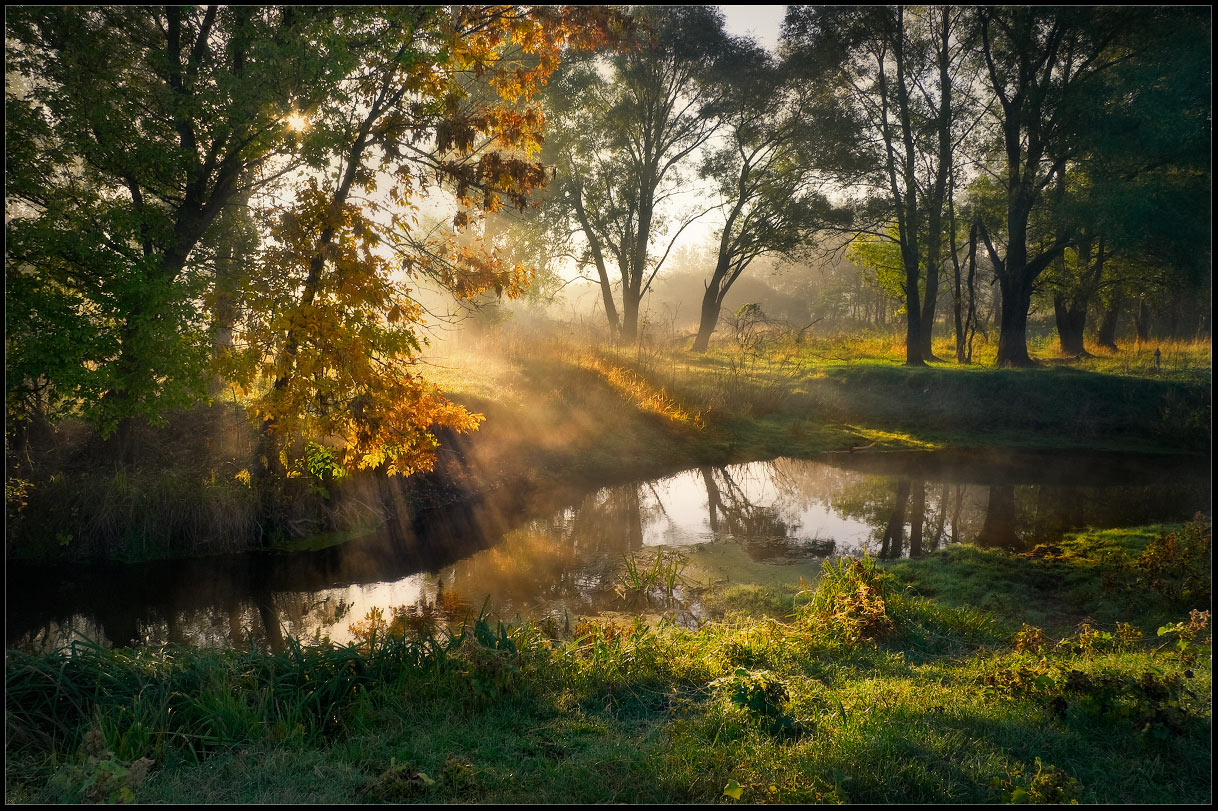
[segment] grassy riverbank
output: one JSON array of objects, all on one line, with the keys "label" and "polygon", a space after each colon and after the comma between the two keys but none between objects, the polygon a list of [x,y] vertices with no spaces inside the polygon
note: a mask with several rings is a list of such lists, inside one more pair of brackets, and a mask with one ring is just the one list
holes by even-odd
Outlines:
[{"label": "grassy riverbank", "polygon": [[279,802],[422,801],[446,802],[1069,802],[1203,803],[1211,798],[1211,647],[1207,613],[1210,600],[1210,527],[1194,525],[1083,533],[1027,555],[964,546],[880,567],[867,560],[830,564],[815,591],[740,586],[717,596],[723,615],[699,629],[588,621],[571,627],[499,627],[472,621],[462,633],[395,634],[389,621],[373,615],[360,624],[362,645],[293,647],[283,654],[195,649],[78,651],[77,657],[6,655],[6,801]]},{"label": "grassy riverbank", "polygon": [[[436,360],[435,376],[446,390],[488,419],[471,441],[485,469],[537,453],[562,479],[620,467],[622,460],[704,462],[745,461],[779,454],[804,455],[853,449],[954,449],[1012,447],[1058,450],[1101,449],[1205,454],[1210,443],[1211,375],[1208,343],[1170,347],[1171,367],[1156,368],[1146,352],[1074,361],[1048,362],[1034,369],[1001,369],[980,365],[935,364],[922,370],[900,366],[900,346],[892,341],[829,339],[799,343],[778,338],[769,343],[725,347],[701,357],[678,349],[623,349],[556,337],[541,350],[512,334],[462,344]],[[499,352],[497,363],[486,363],[492,346]]]},{"label": "grassy riverbank", "polygon": [[[883,339],[796,341],[784,338],[744,345],[725,345],[703,357],[682,350],[609,347],[559,334],[542,336],[507,331],[445,347],[431,357],[428,374],[455,399],[486,418],[478,432],[442,437],[436,472],[411,478],[395,497],[408,506],[428,505],[491,490],[530,491],[566,487],[586,488],[676,471],[691,466],[846,451],[1015,449],[1206,454],[1210,444],[1211,382],[1209,344],[1169,345],[1157,370],[1146,349],[1017,371],[945,363],[914,370],[899,366],[899,344]],[[136,463],[119,470],[95,453],[94,439],[81,425],[67,424],[31,439],[18,474],[8,479],[8,559],[51,561],[109,558],[133,561],[206,555],[252,549],[261,543],[260,495],[255,486],[257,440],[237,401],[172,415],[167,426],[138,432]],[[276,535],[285,542],[329,531],[337,537],[383,522],[387,490],[366,475],[325,483],[305,471],[279,485]]]}]

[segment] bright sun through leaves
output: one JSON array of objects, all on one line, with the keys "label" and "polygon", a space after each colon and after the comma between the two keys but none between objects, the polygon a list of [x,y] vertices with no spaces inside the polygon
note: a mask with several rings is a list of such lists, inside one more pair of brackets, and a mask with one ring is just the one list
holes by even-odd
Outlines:
[{"label": "bright sun through leaves", "polygon": [[294,112],[286,117],[285,122],[291,130],[298,133],[302,133],[309,128],[309,120],[303,115],[297,112]]}]

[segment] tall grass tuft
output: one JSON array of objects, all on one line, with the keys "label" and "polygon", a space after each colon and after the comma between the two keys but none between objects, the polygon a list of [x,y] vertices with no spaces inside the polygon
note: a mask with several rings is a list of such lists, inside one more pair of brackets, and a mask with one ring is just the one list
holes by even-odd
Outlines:
[{"label": "tall grass tuft", "polygon": [[658,591],[662,596],[671,598],[678,584],[684,580],[682,574],[688,564],[688,557],[674,550],[660,550],[653,555],[650,561],[633,553],[623,558],[623,571],[617,575],[615,589],[621,597],[635,597],[644,596],[653,591]]},{"label": "tall grass tuft", "polygon": [[799,613],[803,622],[817,626],[828,635],[850,644],[862,641],[877,641],[891,633],[894,627],[888,604],[893,586],[894,577],[881,568],[875,559],[865,554],[862,558],[842,557],[825,561],[822,575],[816,590],[810,594],[803,592],[808,601]]}]

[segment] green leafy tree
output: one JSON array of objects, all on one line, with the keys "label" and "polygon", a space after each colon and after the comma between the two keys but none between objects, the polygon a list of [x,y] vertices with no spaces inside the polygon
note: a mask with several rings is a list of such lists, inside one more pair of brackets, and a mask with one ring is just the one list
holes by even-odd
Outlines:
[{"label": "green leafy tree", "polygon": [[213,7],[23,7],[6,16],[9,68],[24,80],[6,91],[6,121],[10,128],[6,198],[14,211],[6,226],[6,292],[14,314],[7,337],[8,407],[22,410],[33,397],[54,416],[78,410],[106,435],[138,418],[155,419],[168,408],[189,404],[202,395],[210,343],[198,305],[210,282],[197,259],[201,240],[227,206],[250,188],[274,159],[288,159],[297,146],[286,120],[297,106],[307,105],[351,59],[326,47],[323,35],[328,18],[320,9]]},{"label": "green leafy tree", "polygon": [[[987,217],[982,235],[1003,293],[998,362],[1006,366],[1031,364],[1026,347],[1026,324],[1032,295],[1048,271],[1055,290],[1055,308],[1066,331],[1061,344],[1073,354],[1083,351],[1080,331],[1089,300],[1105,285],[1108,300],[1120,302],[1122,286],[1103,276],[1115,256],[1129,256],[1136,244],[1149,245],[1175,229],[1168,241],[1181,245],[1191,216],[1176,218],[1165,228],[1152,209],[1168,212],[1179,208],[1168,203],[1173,174],[1208,178],[1207,118],[1209,15],[1184,9],[987,9],[976,12],[975,25],[993,105],[1000,158],[996,172],[1002,204],[998,219]],[[990,234],[1006,240],[1005,251],[998,250]],[[1140,219],[1126,216],[1141,211]]]},{"label": "green leafy tree", "polygon": [[[937,291],[943,202],[950,165],[952,111],[948,65],[952,58],[933,14],[909,11],[904,7],[823,7],[799,6],[789,8],[782,32],[792,56],[802,62],[809,81],[829,83],[854,113],[859,136],[853,148],[839,150],[840,181],[864,193],[860,214],[876,238],[887,239],[894,232],[904,276],[900,287],[906,310],[906,365],[922,366],[929,355],[929,330],[934,314],[933,300],[923,315],[921,281],[928,256],[937,278],[927,286],[927,294]],[[940,29],[949,27],[948,15],[940,16]],[[926,88],[939,87],[938,97]],[[926,132],[939,136],[928,140]]]},{"label": "green leafy tree", "polygon": [[[582,238],[581,264],[594,265],[610,330],[624,341],[637,338],[641,303],[680,233],[698,216],[673,216],[665,203],[681,189],[682,172],[713,133],[716,122],[703,111],[709,99],[702,81],[725,42],[721,14],[707,6],[640,7],[633,13],[633,40],[607,55],[571,64],[552,84],[548,95],[554,129],[549,145],[556,163],[555,187],[549,204],[561,207],[558,228]],[[622,304],[616,302],[611,267],[615,266]],[[667,247],[660,251],[657,242],[666,231],[671,234]]]},{"label": "green leafy tree", "polygon": [[721,120],[718,145],[706,153],[700,173],[714,184],[720,199],[724,222],[718,231],[715,265],[705,284],[698,330],[691,349],[703,353],[717,324],[724,300],[734,283],[756,258],[767,255],[794,258],[811,245],[814,237],[836,213],[837,225],[843,225],[849,213],[835,212],[820,189],[824,179],[817,171],[822,161],[818,151],[825,147],[818,133],[835,125],[836,111],[809,88],[796,81],[769,54],[750,40],[732,40],[708,81],[719,94],[709,111]]}]

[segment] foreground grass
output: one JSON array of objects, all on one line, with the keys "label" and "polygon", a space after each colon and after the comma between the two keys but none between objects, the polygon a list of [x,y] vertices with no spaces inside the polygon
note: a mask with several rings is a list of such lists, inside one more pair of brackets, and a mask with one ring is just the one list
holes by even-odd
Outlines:
[{"label": "foreground grass", "polygon": [[[6,655],[6,801],[133,800],[143,802],[1022,802],[1207,802],[1211,796],[1211,654],[1207,613],[1193,610],[1209,606],[1209,526],[1194,525],[1084,534],[1026,556],[965,547],[881,568],[870,560],[829,563],[815,591],[739,587],[720,596],[723,617],[698,629],[586,620],[567,634],[552,626],[493,627],[481,619],[454,633],[399,634],[377,614],[360,623],[361,645],[293,647],[288,652],[78,649],[75,656]],[[755,612],[783,608],[777,619]]]}]

